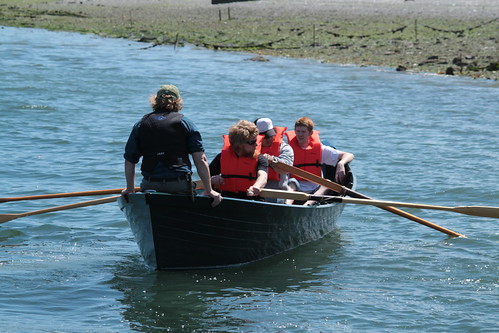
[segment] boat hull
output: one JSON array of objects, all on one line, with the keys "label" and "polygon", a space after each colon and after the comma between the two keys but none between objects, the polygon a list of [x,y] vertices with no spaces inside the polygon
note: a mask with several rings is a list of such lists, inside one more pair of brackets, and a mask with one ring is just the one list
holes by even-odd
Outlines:
[{"label": "boat hull", "polygon": [[226,198],[216,207],[211,207],[211,198],[197,195],[193,200],[188,196],[154,192],[130,194],[128,203],[120,198],[120,207],[125,213],[146,264],[154,269],[167,270],[214,268],[235,266],[266,258],[321,238],[332,231],[344,208],[344,204],[336,203],[312,206],[290,205]]}]

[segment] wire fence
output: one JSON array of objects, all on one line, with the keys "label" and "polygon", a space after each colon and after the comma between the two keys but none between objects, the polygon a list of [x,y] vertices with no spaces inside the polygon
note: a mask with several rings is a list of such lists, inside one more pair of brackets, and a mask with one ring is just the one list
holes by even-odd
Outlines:
[{"label": "wire fence", "polygon": [[[317,43],[318,37],[322,34],[330,35],[339,38],[356,39],[371,38],[391,34],[403,33],[406,29],[410,28],[410,25],[402,25],[402,26],[382,31],[373,32],[368,34],[348,34],[327,30],[322,28],[318,28],[314,25],[312,28],[312,43],[291,46],[292,44],[297,42],[291,37],[285,37],[275,40],[257,43],[252,42],[250,43],[234,45],[235,44],[225,45],[222,43],[201,43],[206,47],[210,47],[216,49],[265,49],[269,48],[278,49],[294,49],[311,46],[314,47],[320,45]],[[455,34],[459,37],[463,37],[466,32],[470,32],[474,30],[479,29],[499,21],[499,17],[498,17],[471,27],[455,30],[444,29],[423,24],[418,24],[417,20],[414,21],[414,38],[417,42],[419,35],[420,29],[424,28],[441,33],[450,33]],[[307,29],[301,28],[295,28],[290,31],[294,32],[296,37],[304,35]],[[281,45],[287,43],[289,44],[285,46]]]},{"label": "wire fence", "polygon": [[[450,30],[438,28],[423,24],[419,25],[417,20],[414,21],[414,28],[416,35],[419,26],[435,31],[445,33],[453,33],[459,35],[464,35],[465,32],[469,32],[478,29],[482,28],[497,21],[499,21],[499,17],[482,23],[475,26],[463,29],[455,30]],[[402,32],[408,27],[408,25],[404,25],[397,28],[390,29],[385,31],[375,32],[368,34],[359,35],[345,34],[329,31],[321,31],[324,33],[332,35],[336,37],[353,38],[368,38],[382,35],[391,34]]]}]

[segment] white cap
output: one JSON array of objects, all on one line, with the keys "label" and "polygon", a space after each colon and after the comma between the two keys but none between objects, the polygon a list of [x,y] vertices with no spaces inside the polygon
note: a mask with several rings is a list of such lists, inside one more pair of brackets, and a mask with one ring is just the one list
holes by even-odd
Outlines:
[{"label": "white cap", "polygon": [[257,127],[259,131],[259,134],[263,134],[267,137],[270,137],[276,135],[276,131],[274,129],[271,119],[267,118],[259,118],[256,122]]}]

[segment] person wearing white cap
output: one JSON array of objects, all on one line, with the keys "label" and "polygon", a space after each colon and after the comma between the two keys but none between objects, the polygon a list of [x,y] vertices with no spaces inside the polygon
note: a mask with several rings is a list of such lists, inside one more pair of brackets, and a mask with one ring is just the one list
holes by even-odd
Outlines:
[{"label": "person wearing white cap", "polygon": [[[272,161],[284,163],[288,165],[293,165],[294,155],[293,148],[284,141],[284,132],[288,129],[285,127],[274,127],[271,118],[260,118],[254,121],[259,130],[259,134],[264,136],[262,143],[261,153],[268,159]],[[288,184],[289,174],[281,171],[278,172],[271,167],[270,166],[268,173],[268,179],[266,188],[284,190],[288,190]]]}]

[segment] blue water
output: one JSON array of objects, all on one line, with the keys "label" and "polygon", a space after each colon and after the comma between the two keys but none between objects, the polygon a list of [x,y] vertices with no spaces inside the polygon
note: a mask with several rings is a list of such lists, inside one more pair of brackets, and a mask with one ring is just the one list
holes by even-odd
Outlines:
[{"label": "blue water", "polygon": [[[132,124],[149,111],[148,97],[163,83],[178,84],[185,102],[184,112],[200,127],[210,161],[221,148],[221,137],[236,120],[270,116],[276,125],[292,127],[295,119],[306,114],[313,119],[323,138],[338,148],[356,154],[352,165],[358,181],[357,191],[377,199],[450,206],[463,205],[499,206],[499,83],[492,81],[429,75],[411,75],[384,68],[363,68],[322,64],[315,61],[271,58],[269,63],[248,61],[249,54],[217,52],[192,48],[154,47],[125,40],[99,38],[95,36],[4,27],[0,29],[0,186],[3,197],[117,188],[124,187],[122,152]],[[499,220],[441,211],[407,209],[411,213],[467,236],[458,239],[371,206],[347,205],[335,231],[319,241],[276,257],[235,269],[187,272],[156,272],[145,268],[124,216],[114,203],[19,218],[0,225],[0,332],[465,332],[499,332],[497,311],[499,302]],[[86,200],[86,197],[0,203],[0,214],[19,213]]]}]

